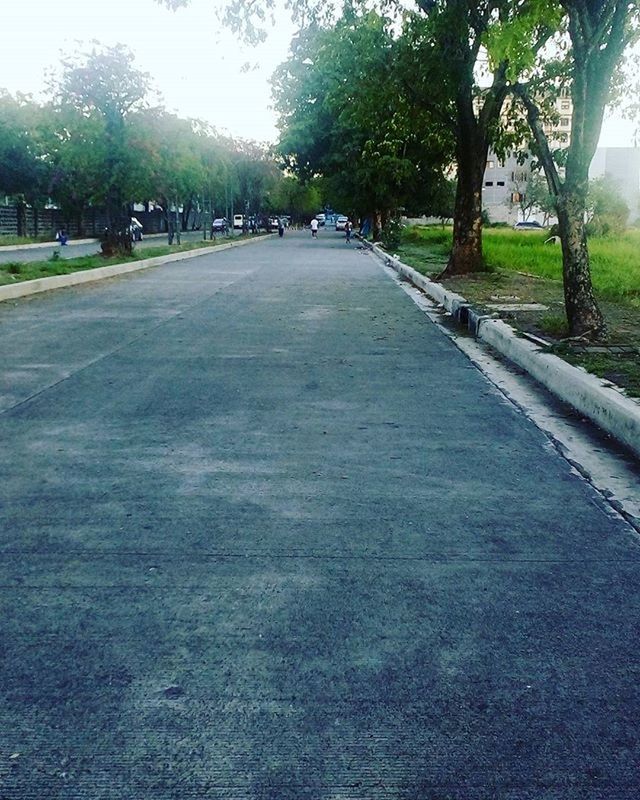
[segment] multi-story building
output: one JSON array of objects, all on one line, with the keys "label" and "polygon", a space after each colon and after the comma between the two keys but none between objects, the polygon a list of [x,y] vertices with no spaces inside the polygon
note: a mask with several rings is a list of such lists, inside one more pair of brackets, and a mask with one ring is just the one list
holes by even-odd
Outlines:
[{"label": "multi-story building", "polygon": [[[523,218],[521,200],[526,197],[527,189],[531,176],[530,160],[528,158],[521,164],[514,155],[508,156],[504,161],[500,161],[494,152],[490,151],[484,175],[483,198],[483,207],[486,211],[491,222],[503,222],[514,224]],[[554,122],[545,124],[544,129],[552,149],[566,146],[570,137],[572,113],[572,103],[569,90],[563,88],[555,102],[556,118]],[[533,213],[531,218],[538,218]]]}]

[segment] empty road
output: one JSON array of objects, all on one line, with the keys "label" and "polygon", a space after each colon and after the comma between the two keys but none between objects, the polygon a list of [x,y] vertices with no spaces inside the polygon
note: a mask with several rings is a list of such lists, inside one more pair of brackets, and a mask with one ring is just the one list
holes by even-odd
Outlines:
[{"label": "empty road", "polygon": [[640,716],[640,553],[637,536],[563,460],[541,432],[504,398],[368,255],[329,230],[313,241],[305,231],[111,280],[0,305],[0,799],[7,800],[636,800],[640,791],[638,720]]}]

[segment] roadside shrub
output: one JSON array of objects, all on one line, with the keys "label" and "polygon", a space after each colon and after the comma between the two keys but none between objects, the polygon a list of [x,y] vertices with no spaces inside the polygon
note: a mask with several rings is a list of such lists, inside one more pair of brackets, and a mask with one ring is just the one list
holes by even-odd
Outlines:
[{"label": "roadside shrub", "polygon": [[403,228],[399,218],[397,216],[389,219],[382,229],[381,236],[381,240],[384,247],[388,250],[397,250],[401,243],[402,239],[402,232]]},{"label": "roadside shrub", "polygon": [[618,235],[625,232],[630,212],[629,206],[609,178],[605,177],[591,181],[589,186],[588,205],[587,234],[594,237],[612,235]]}]

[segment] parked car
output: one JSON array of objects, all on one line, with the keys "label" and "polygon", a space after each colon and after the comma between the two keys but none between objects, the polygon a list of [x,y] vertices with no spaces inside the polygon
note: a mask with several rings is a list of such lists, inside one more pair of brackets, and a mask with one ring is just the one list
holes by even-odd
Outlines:
[{"label": "parked car", "polygon": [[336,218],[335,227],[336,231],[344,231],[346,228],[346,224],[348,221],[348,217],[344,216],[345,215],[341,215]]},{"label": "parked car", "polygon": [[228,229],[228,223],[226,218],[217,218],[213,220],[211,228],[212,232],[222,232],[226,233]]},{"label": "parked car", "polygon": [[319,226],[325,226],[326,219],[326,215],[323,213],[318,213],[315,218],[318,220]]},{"label": "parked car", "polygon": [[240,214],[235,214],[233,218],[233,228],[242,230],[244,227],[244,215]]},{"label": "parked car", "polygon": [[277,217],[270,217],[269,220],[269,229],[272,230],[278,230],[279,226],[279,221]]},{"label": "parked car", "polygon": [[517,222],[513,227],[514,230],[544,230],[544,226],[538,221],[533,220],[531,221],[525,221]]}]

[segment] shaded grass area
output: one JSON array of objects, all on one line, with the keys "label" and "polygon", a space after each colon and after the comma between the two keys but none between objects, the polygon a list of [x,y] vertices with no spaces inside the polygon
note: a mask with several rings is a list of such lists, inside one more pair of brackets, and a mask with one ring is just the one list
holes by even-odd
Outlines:
[{"label": "shaded grass area", "polygon": [[99,254],[67,259],[58,258],[54,257],[43,261],[21,262],[9,262],[5,264],[0,264],[0,285],[71,273],[106,266],[137,261],[170,254],[198,249],[210,248],[226,243],[227,240],[222,239],[215,241],[186,242],[180,245],[161,245],[134,250],[130,257],[118,256],[106,258]]},{"label": "shaded grass area", "polygon": [[[447,288],[462,295],[476,307],[503,319],[519,331],[533,334],[549,341],[549,349],[574,364],[623,387],[631,395],[640,397],[640,231],[632,230],[620,237],[593,239],[589,242],[594,287],[597,298],[608,324],[611,352],[587,351],[582,344],[568,341],[568,328],[564,308],[561,250],[559,244],[545,244],[546,233],[517,231],[502,228],[484,230],[484,252],[488,272],[440,280]],[[451,229],[414,227],[407,230],[398,253],[403,261],[427,276],[435,277],[445,268],[451,239]],[[534,311],[496,309],[500,305],[515,305],[541,303],[546,310]]]},{"label": "shaded grass area", "polygon": [[45,234],[36,237],[32,236],[28,237],[23,237],[15,235],[4,234],[0,235],[0,246],[18,246],[30,244],[49,243],[55,245],[56,243],[50,231]]}]

